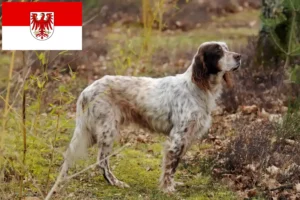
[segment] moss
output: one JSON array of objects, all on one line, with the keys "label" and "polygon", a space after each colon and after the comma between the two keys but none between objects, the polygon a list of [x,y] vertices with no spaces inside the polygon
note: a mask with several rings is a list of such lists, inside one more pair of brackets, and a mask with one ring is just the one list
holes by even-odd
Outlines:
[{"label": "moss", "polygon": [[[99,169],[95,169],[89,172],[83,174],[70,181],[69,183],[59,195],[63,197],[73,194],[69,199],[82,199],[84,195],[88,199],[159,199],[211,199],[212,196],[215,199],[233,199],[234,195],[229,190],[222,186],[213,182],[209,175],[202,175],[201,168],[199,165],[188,165],[184,168],[181,163],[175,178],[179,181],[183,181],[185,185],[177,188],[177,193],[171,196],[163,194],[158,188],[158,182],[161,171],[160,163],[161,165],[162,138],[165,138],[158,135],[154,136],[155,143],[151,144],[145,144],[139,143],[124,150],[118,155],[111,158],[111,166],[114,173],[119,179],[129,184],[131,188],[127,189],[122,189],[108,185],[100,173]],[[89,165],[86,163],[92,163],[94,159],[96,151],[96,148],[90,152],[92,154],[84,165]]]}]

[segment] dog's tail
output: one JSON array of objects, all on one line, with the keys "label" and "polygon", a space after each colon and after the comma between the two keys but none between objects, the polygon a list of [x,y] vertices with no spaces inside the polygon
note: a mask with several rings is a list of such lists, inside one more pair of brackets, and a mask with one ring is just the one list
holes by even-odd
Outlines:
[{"label": "dog's tail", "polygon": [[89,142],[88,134],[86,134],[83,132],[77,127],[76,127],[72,138],[70,143],[65,153],[64,154],[64,158],[65,162],[67,162],[69,167],[71,167],[71,166],[77,159],[86,157],[87,153],[87,150],[89,146],[90,140]]},{"label": "dog's tail", "polygon": [[[67,149],[64,154],[64,162],[61,168],[60,174],[59,174],[55,183],[53,186],[45,199],[48,200],[50,199],[52,195],[56,190],[60,182],[67,176],[67,172],[69,168],[70,168],[77,159],[86,157],[88,149],[88,147],[93,143],[91,135],[93,134],[89,132],[86,125],[86,118],[85,113],[82,108],[79,104],[81,101],[78,100],[77,106],[76,121],[76,126],[70,143],[69,144]],[[81,98],[80,96],[79,99]]]},{"label": "dog's tail", "polygon": [[88,148],[93,144],[92,136],[94,134],[90,132],[91,128],[88,128],[88,125],[93,123],[88,123],[89,119],[88,110],[90,105],[89,104],[89,100],[83,91],[79,97],[77,101],[76,110],[76,125],[73,136],[66,151],[64,155],[65,161],[68,163],[69,167],[73,164],[73,162],[80,158],[83,158],[87,156],[87,152]]}]

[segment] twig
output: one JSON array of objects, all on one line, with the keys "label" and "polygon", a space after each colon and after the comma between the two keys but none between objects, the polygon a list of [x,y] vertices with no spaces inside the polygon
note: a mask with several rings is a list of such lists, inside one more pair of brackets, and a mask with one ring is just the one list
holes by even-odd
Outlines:
[{"label": "twig", "polygon": [[[12,103],[11,102],[11,107],[12,107],[18,98],[17,97],[23,88],[24,91],[24,88],[26,80],[30,73],[31,69],[32,68],[29,68],[26,74],[23,79],[23,83],[22,84],[20,88],[19,86],[19,90],[18,90]],[[25,69],[23,72],[24,74]]]},{"label": "twig", "polygon": [[[8,197],[8,195],[4,190],[5,187],[1,185],[5,185],[6,184],[2,182],[4,181],[0,182],[0,189],[2,194],[2,198],[6,199],[10,199]],[[6,168],[7,162],[8,161],[4,160],[3,165],[1,166],[3,166],[0,173],[1,173],[1,178],[3,179],[4,172]]]},{"label": "twig", "polygon": [[293,50],[290,54],[292,55],[296,52],[300,50],[300,45],[299,47]]},{"label": "twig", "polygon": [[[60,110],[58,110],[57,113],[56,129],[56,130],[54,134],[54,141],[52,145],[51,159],[50,161],[48,173],[47,177],[46,186],[46,191],[48,191],[50,177],[51,169],[53,164],[54,156],[54,152],[56,141],[57,133],[59,130],[60,113]],[[59,104],[60,107],[61,105],[61,101],[62,97],[60,97]]]},{"label": "twig", "polygon": [[[63,152],[57,150],[52,146],[49,145],[44,141],[35,135],[33,134],[30,131],[26,133],[28,134],[34,138],[39,140],[39,142],[40,142],[46,146],[47,146],[51,149],[52,149],[56,152],[60,154],[63,154]],[[19,117],[18,118],[18,120],[21,120],[21,117],[17,111],[10,105],[9,104],[9,108],[13,113],[14,111],[15,116]],[[49,132],[47,128],[46,131],[40,133],[46,133],[46,132],[50,134],[55,133],[53,132],[57,130],[54,130],[50,132]],[[69,120],[65,121],[61,126],[63,126],[67,124],[68,122],[69,124]],[[0,98],[1,99],[5,102],[6,102],[4,98],[1,95]],[[8,143],[7,146],[8,147],[10,147]]]},{"label": "twig", "polygon": [[[288,51],[286,55],[286,61],[284,67],[284,69],[287,69],[289,65],[291,52],[292,50],[292,42],[294,29],[293,28],[295,24],[296,15],[294,10],[293,12],[292,10],[292,17],[291,28],[288,40],[289,40],[288,43]],[[291,4],[293,7],[292,3],[291,1]]]},{"label": "twig", "polygon": [[[23,166],[27,166],[25,165],[26,157],[27,146],[26,130],[26,97],[25,84],[24,85],[23,83],[23,87],[22,104],[22,118],[23,142],[23,161],[22,159]],[[20,198],[22,198],[23,186],[23,178],[25,175],[25,173],[24,170],[20,180]],[[23,60],[23,65],[25,65],[25,53],[23,50],[22,54]],[[25,82],[26,75],[24,70],[23,72],[23,79],[24,84]]]},{"label": "twig", "polygon": [[12,54],[11,60],[8,77],[7,90],[6,96],[4,102],[5,103],[3,115],[2,124],[2,133],[0,135],[0,161],[1,161],[0,163],[2,163],[2,158],[3,156],[1,154],[3,154],[4,150],[4,139],[6,131],[6,122],[7,122],[6,118],[9,112],[9,103],[10,91],[11,81],[14,65],[15,55],[15,51],[13,51]]},{"label": "twig", "polygon": [[38,186],[38,183],[37,185],[36,181],[31,174],[30,172],[29,174],[28,174],[33,183],[33,184],[40,194],[43,199],[45,198],[44,195],[41,190]]},{"label": "twig", "polygon": [[92,21],[97,17],[98,17],[99,14],[97,14],[95,15],[81,25],[84,26],[91,22]]},{"label": "twig", "polygon": [[272,39],[273,40],[275,45],[276,45],[278,49],[282,51],[284,54],[288,54],[288,52],[283,49],[280,45],[279,43],[278,45],[277,39],[275,37],[273,32],[271,31],[270,30],[270,35]]},{"label": "twig", "polygon": [[[23,96],[22,100],[23,98],[22,105],[22,115],[23,131],[23,163],[25,166],[26,154],[27,149],[26,145],[27,147],[26,140],[26,92],[25,88],[26,76],[25,71],[23,71]],[[23,65],[25,65],[25,53],[24,51],[22,52],[23,58]]]},{"label": "twig", "polygon": [[293,184],[285,184],[287,185],[282,185],[278,187],[270,189],[270,191],[280,190],[289,189],[293,189]]},{"label": "twig", "polygon": [[9,73],[7,88],[7,91],[6,98],[4,114],[6,115],[8,114],[8,110],[10,93],[10,83],[11,79],[14,66],[15,55],[15,51],[13,51],[12,54],[10,66]]},{"label": "twig", "polygon": [[[6,193],[4,191],[3,187],[1,187],[0,188],[2,194],[2,198],[7,199],[8,199]],[[0,185],[1,186],[1,183]]]},{"label": "twig", "polygon": [[92,168],[97,166],[98,164],[106,159],[107,159],[113,156],[118,154],[119,153],[125,148],[129,146],[129,143],[128,143],[124,145],[117,150],[112,154],[111,154],[105,158],[99,161],[94,164],[93,164],[82,170],[72,175],[65,178],[65,181],[67,181],[73,178],[86,171]]},{"label": "twig", "polygon": [[47,195],[45,199],[45,200],[49,200],[60,183],[67,181],[83,173],[92,168],[96,167],[101,162],[121,152],[124,148],[129,146],[129,143],[127,143],[115,151],[115,153],[111,154],[105,158],[91,165],[90,165],[84,169],[70,176],[69,176],[62,180],[62,175],[63,177],[62,170],[60,173],[55,183],[48,194]]},{"label": "twig", "polygon": [[[20,76],[21,72],[22,74],[25,69],[26,68],[32,65],[36,60],[33,61],[29,64],[25,66],[22,67],[24,68],[19,71],[14,73],[16,74],[14,76],[13,74],[12,80],[17,79],[18,76]],[[18,87],[20,86],[15,86],[19,88],[18,92],[16,93],[19,94],[23,87],[23,84],[22,86]],[[5,93],[7,88],[3,89],[1,92],[0,90],[0,95],[4,93]],[[25,78],[27,78],[29,73],[31,69],[32,68],[29,68],[27,73],[27,77]],[[16,97],[15,100],[13,101],[16,101]]]}]

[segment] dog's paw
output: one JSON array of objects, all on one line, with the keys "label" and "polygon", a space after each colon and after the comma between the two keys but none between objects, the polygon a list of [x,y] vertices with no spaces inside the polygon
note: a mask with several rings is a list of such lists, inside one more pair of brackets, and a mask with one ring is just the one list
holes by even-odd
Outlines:
[{"label": "dog's paw", "polygon": [[120,188],[130,188],[130,186],[124,182],[118,180],[114,182],[116,183],[114,185]]}]

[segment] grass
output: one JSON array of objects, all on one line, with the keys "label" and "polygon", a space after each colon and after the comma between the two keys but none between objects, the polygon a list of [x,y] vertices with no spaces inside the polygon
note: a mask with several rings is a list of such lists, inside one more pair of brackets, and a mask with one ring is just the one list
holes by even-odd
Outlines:
[{"label": "grass", "polygon": [[247,24],[250,22],[257,20],[257,18],[260,14],[260,10],[246,9],[248,10],[241,11],[243,12],[239,12],[232,14],[227,14],[226,16],[216,17],[213,18],[215,23],[221,24],[224,23],[233,22],[236,24],[241,24],[245,23]]},{"label": "grass", "polygon": [[300,118],[300,97],[296,97],[293,102],[289,103],[289,108],[287,113],[284,117],[282,123],[283,124],[277,125],[278,130],[277,131],[277,136],[278,138],[289,139],[300,141],[300,126],[299,122]]},{"label": "grass", "polygon": [[[165,33],[163,34],[157,31],[154,31],[154,35],[151,37],[150,42],[152,45],[153,51],[160,49],[168,49],[172,60],[173,56],[180,51],[187,50],[185,49],[194,50],[195,48],[195,44],[200,44],[206,41],[217,40],[222,40],[226,42],[230,45],[235,43],[246,44],[248,36],[253,36],[257,34],[257,29],[254,28],[252,29],[248,27],[233,28],[217,27],[205,27],[198,29],[192,30],[188,32],[175,31],[170,33]],[[132,29],[129,31],[121,31],[117,33],[110,33],[107,37],[108,41],[112,43],[119,43],[124,45],[123,48],[126,49],[130,48],[133,52],[138,53],[137,49],[141,49],[143,38],[139,33],[139,29]],[[210,30],[210,34],[207,33],[207,28]],[[116,49],[112,48],[112,52],[115,52]],[[127,44],[129,37],[129,45]]]}]

